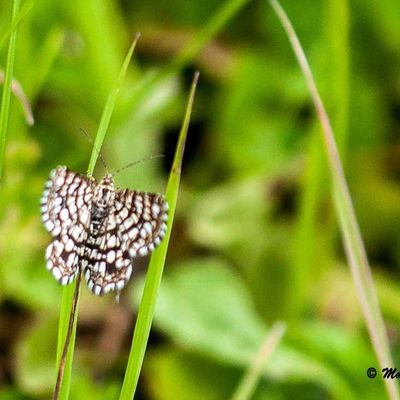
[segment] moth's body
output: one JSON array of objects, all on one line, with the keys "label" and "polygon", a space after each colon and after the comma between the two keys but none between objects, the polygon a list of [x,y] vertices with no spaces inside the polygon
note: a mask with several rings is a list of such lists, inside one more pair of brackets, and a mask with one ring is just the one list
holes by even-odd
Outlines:
[{"label": "moth's body", "polygon": [[61,284],[65,285],[72,282],[79,270],[83,272],[90,290],[99,295],[115,290],[121,291],[131,276],[133,258],[139,255],[145,255],[152,251],[165,235],[168,206],[163,196],[149,193],[115,189],[112,175],[107,175],[97,184],[95,180],[73,172],[64,167],[58,167],[51,174],[42,197],[41,209],[43,221],[46,228],[54,238],[46,250],[47,267]]}]

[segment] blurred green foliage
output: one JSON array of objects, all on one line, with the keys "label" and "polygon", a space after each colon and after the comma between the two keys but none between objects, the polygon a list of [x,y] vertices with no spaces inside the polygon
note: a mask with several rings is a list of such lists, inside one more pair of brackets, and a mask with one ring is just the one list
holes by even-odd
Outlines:
[{"label": "blurred green foliage", "polygon": [[[18,27],[15,75],[33,106],[36,124],[27,128],[19,102],[12,97],[5,163],[4,184],[0,190],[0,399],[48,399],[54,380],[57,330],[61,289],[45,269],[44,251],[49,238],[40,222],[38,207],[41,190],[51,168],[62,163],[84,174],[92,146],[79,129],[94,135],[108,93],[135,32],[142,34],[102,150],[110,170],[153,154],[166,154],[165,160],[142,163],[116,176],[118,186],[163,192],[182,117],[182,111],[193,68],[200,69],[201,75],[188,141],[177,213],[151,337],[139,386],[138,399],[229,399],[275,320],[285,320],[289,326],[282,343],[265,366],[254,399],[381,398],[385,395],[381,379],[367,379],[366,369],[377,365],[363,321],[342,247],[329,194],[329,181],[314,113],[306,87],[284,33],[266,1],[243,2],[219,33],[205,44],[197,57],[183,68],[154,80],[224,5],[236,2],[207,0],[196,2],[150,0],[146,2],[103,0],[53,2],[37,0]],[[400,4],[394,0],[364,3],[341,0],[286,0],[282,2],[298,32],[333,121],[361,228],[376,280],[395,360],[399,360],[400,173],[400,74]],[[119,393],[129,349],[146,262],[139,259],[133,282],[124,292],[119,306],[110,298],[98,298],[82,290],[70,399],[115,399]],[[0,1],[0,39],[10,25],[11,1]],[[4,44],[0,49],[0,64],[4,70],[6,50]],[[95,175],[100,178],[105,171],[99,164]]]}]

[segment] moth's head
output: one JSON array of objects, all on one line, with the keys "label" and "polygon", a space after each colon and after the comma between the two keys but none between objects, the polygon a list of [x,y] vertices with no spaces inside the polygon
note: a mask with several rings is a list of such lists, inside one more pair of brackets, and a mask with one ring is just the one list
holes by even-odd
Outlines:
[{"label": "moth's head", "polygon": [[114,203],[115,197],[115,193],[113,177],[111,174],[107,174],[100,182],[95,188],[94,197],[94,201],[98,206],[102,207],[106,207],[110,206]]}]

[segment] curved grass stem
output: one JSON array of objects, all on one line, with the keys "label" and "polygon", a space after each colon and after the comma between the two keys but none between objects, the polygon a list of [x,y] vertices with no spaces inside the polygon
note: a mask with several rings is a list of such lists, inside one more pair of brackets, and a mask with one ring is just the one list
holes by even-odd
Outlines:
[{"label": "curved grass stem", "polygon": [[[332,194],[342,233],[343,241],[360,305],[362,310],[371,341],[381,368],[394,365],[391,355],[386,331],[376,292],[375,286],[352,202],[330,120],[318,91],[310,66],[294,29],[287,15],[277,0],[269,0],[283,27],[289,39],[305,79],[321,125],[327,157],[333,185]],[[399,399],[398,389],[394,379],[384,379],[385,385],[390,399],[395,400]]]}]

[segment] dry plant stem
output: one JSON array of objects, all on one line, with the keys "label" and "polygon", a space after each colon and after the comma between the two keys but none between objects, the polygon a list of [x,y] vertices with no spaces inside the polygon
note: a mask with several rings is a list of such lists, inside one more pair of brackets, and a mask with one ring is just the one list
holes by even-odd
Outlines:
[{"label": "dry plant stem", "polygon": [[260,349],[243,378],[238,387],[233,395],[231,400],[246,400],[251,399],[260,378],[262,374],[264,365],[271,355],[279,345],[286,330],[286,324],[282,322],[276,322],[267,335]]},{"label": "dry plant stem", "polygon": [[[17,30],[14,30],[11,34],[9,40],[5,63],[4,82],[4,86],[1,97],[0,112],[0,182],[2,183],[3,172],[4,168],[4,161],[6,149],[6,140],[10,114],[10,101],[13,75],[15,60],[16,48]],[[18,13],[20,4],[20,0],[12,0],[11,11],[11,24],[15,23]]]},{"label": "dry plant stem", "polygon": [[63,378],[65,367],[66,357],[68,352],[70,341],[75,319],[78,300],[80,291],[81,277],[81,270],[78,274],[73,298],[72,305],[68,327],[68,328],[61,357],[60,362],[57,378],[52,398],[52,400],[57,400],[59,399],[61,384]]},{"label": "dry plant stem", "polygon": [[[335,204],[341,223],[341,228],[344,239],[344,243],[357,293],[366,323],[381,369],[394,365],[390,354],[388,340],[373,280],[358,224],[355,215],[350,195],[329,118],[322,102],[306,57],[294,30],[285,12],[276,0],[269,0],[282,24],[288,36],[305,78],[322,127],[328,159],[333,180],[333,191],[335,199]],[[399,399],[396,383],[390,379],[384,379],[390,399]]]},{"label": "dry plant stem", "polygon": [[[22,87],[17,80],[13,78],[12,80],[11,89],[14,94],[19,100],[22,106],[22,107],[27,124],[31,126],[32,125],[34,124],[34,119],[30,103],[23,90]],[[4,83],[4,71],[0,71],[0,84],[3,85]]]}]

